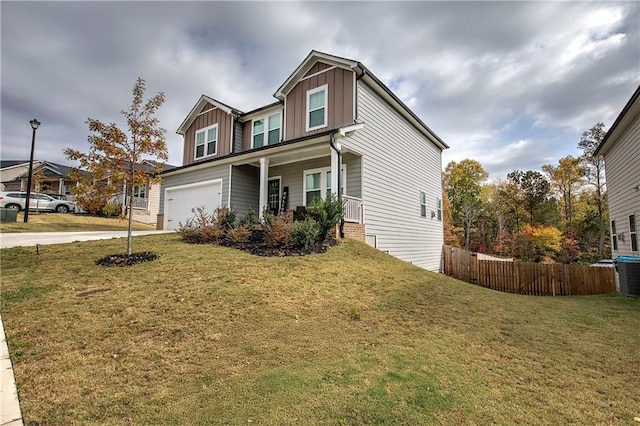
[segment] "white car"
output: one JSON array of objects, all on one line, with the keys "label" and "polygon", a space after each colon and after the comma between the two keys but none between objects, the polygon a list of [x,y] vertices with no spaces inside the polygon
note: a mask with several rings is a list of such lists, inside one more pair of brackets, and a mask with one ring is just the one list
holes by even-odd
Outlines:
[{"label": "white car", "polygon": [[[64,200],[59,200],[45,194],[35,193],[30,193],[29,211],[54,211],[60,213],[66,213],[74,210],[76,205],[72,202]],[[25,209],[26,205],[26,192],[0,192],[0,208],[14,209],[19,211]]]}]

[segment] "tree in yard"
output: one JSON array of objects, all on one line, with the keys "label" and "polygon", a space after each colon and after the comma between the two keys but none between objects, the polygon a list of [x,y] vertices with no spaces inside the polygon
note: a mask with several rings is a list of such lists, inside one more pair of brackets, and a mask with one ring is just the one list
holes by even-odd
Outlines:
[{"label": "tree in yard", "polygon": [[145,80],[138,78],[132,91],[133,101],[126,111],[120,111],[126,120],[128,134],[120,129],[115,123],[106,124],[99,120],[90,118],[86,122],[89,126],[89,130],[94,133],[87,138],[90,146],[88,154],[67,147],[65,154],[68,159],[79,161],[81,167],[91,172],[92,176],[79,176],[80,184],[75,188],[74,193],[78,199],[91,198],[96,192],[94,184],[98,183],[100,196],[108,200],[114,196],[121,188],[126,187],[129,208],[128,217],[127,257],[132,255],[131,239],[132,231],[132,204],[134,187],[148,184],[151,181],[158,181],[157,173],[150,176],[145,168],[141,167],[143,160],[154,159],[163,160],[157,163],[156,172],[160,171],[168,156],[165,138],[166,131],[158,126],[160,121],[154,116],[165,100],[165,95],[161,92],[146,101],[143,99],[145,91]]},{"label": "tree in yard", "polygon": [[547,200],[550,193],[550,185],[546,178],[540,173],[536,171],[529,171],[523,172],[515,170],[506,176],[519,188],[520,197],[529,215],[529,223],[536,226],[535,214]]},{"label": "tree in yard", "polygon": [[464,230],[464,247],[468,250],[471,231],[477,219],[482,213],[483,204],[480,196],[483,182],[487,179],[488,174],[483,168],[480,163],[474,160],[466,159],[458,163],[453,161],[448,164],[443,175],[443,186],[446,194],[451,206],[454,226],[461,226]]},{"label": "tree in yard", "polygon": [[573,234],[573,202],[575,198],[578,187],[583,181],[586,171],[580,164],[580,159],[571,156],[567,156],[559,160],[558,166],[553,166],[549,164],[541,166],[543,170],[547,173],[550,179],[552,188],[556,190],[563,202],[564,206],[564,213],[565,219],[568,225],[567,230],[571,237]]},{"label": "tree in yard", "polygon": [[583,132],[581,139],[577,146],[584,152],[581,158],[582,162],[586,169],[586,175],[588,183],[594,186],[596,191],[596,197],[595,201],[598,215],[599,236],[598,249],[599,258],[604,258],[605,227],[604,216],[604,211],[606,210],[605,199],[604,158],[600,155],[594,156],[595,151],[602,141],[606,133],[602,122],[599,122],[587,131]]}]

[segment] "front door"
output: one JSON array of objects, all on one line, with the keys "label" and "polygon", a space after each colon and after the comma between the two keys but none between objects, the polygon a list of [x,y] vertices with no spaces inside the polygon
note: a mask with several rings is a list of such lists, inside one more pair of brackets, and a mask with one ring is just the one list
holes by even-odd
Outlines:
[{"label": "front door", "polygon": [[280,178],[276,179],[270,179],[268,182],[268,195],[267,199],[268,205],[268,209],[271,213],[275,215],[279,213],[280,207]]}]

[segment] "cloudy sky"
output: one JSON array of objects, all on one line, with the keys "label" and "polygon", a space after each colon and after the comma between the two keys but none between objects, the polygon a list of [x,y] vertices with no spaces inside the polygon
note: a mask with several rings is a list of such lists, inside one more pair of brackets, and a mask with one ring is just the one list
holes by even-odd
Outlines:
[{"label": "cloudy sky", "polygon": [[580,134],[601,120],[608,128],[640,82],[640,3],[628,2],[236,2],[0,2],[1,10],[1,159],[28,159],[31,139],[30,118],[41,120],[36,142],[36,158],[67,164],[62,151],[67,146],[86,151],[88,131],[85,121],[88,117],[121,124],[120,111],[130,104],[132,87],[138,75],[147,81],[147,96],[163,91],[167,100],[158,115],[167,133],[170,164],[182,164],[182,138],[174,133],[202,93],[245,111],[274,102],[273,93],[312,49],[361,61],[383,81],[452,148],[444,152],[443,164],[468,157],[480,161],[492,178],[504,177],[511,170],[536,170],[567,155],[576,155]]}]

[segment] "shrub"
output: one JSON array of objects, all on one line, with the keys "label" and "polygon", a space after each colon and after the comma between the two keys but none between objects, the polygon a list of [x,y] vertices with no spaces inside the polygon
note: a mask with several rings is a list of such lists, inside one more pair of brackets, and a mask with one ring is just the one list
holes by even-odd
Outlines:
[{"label": "shrub", "polygon": [[215,218],[218,223],[220,228],[225,232],[229,230],[234,228],[237,214],[234,210],[223,207],[221,208],[217,208],[215,212]]},{"label": "shrub", "polygon": [[250,229],[255,225],[259,224],[259,219],[254,209],[250,207],[249,208],[245,214],[239,219],[238,224],[240,226],[244,226]]},{"label": "shrub", "polygon": [[211,215],[206,212],[204,207],[202,206],[191,210],[195,216],[187,220],[185,224],[180,223],[177,232],[181,237],[182,240],[189,243],[218,243],[223,235],[223,231],[218,220],[216,215]]},{"label": "shrub", "polygon": [[349,314],[352,319],[357,321],[361,319],[361,315],[359,311],[356,307],[351,307],[349,310]]},{"label": "shrub", "polygon": [[226,237],[229,242],[235,244],[248,242],[251,232],[247,226],[243,225],[239,225],[239,226],[226,230]]},{"label": "shrub", "polygon": [[318,240],[322,241],[326,240],[332,228],[333,228],[338,224],[342,217],[344,212],[344,205],[343,201],[337,198],[333,193],[328,193],[325,199],[316,199],[310,209],[310,215],[317,221],[319,228]]},{"label": "shrub", "polygon": [[101,208],[101,210],[102,214],[106,217],[110,217],[118,214],[118,212],[120,208],[120,206],[115,203],[110,202],[106,204]]},{"label": "shrub", "polygon": [[292,223],[281,215],[277,216],[266,211],[263,213],[264,219],[263,227],[264,233],[264,238],[267,245],[273,248],[284,247],[290,244]]},{"label": "shrub", "polygon": [[291,230],[291,244],[296,247],[307,248],[311,246],[317,239],[320,232],[318,222],[311,217],[306,217],[304,221],[294,223]]}]

